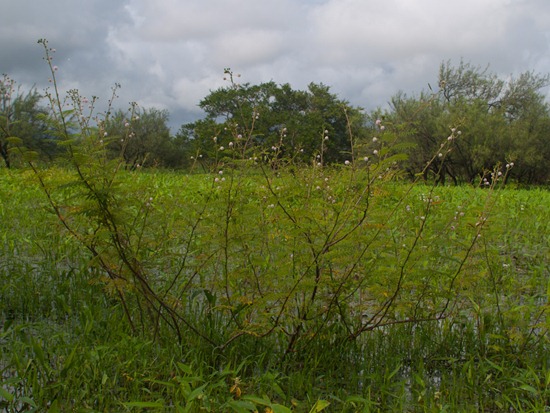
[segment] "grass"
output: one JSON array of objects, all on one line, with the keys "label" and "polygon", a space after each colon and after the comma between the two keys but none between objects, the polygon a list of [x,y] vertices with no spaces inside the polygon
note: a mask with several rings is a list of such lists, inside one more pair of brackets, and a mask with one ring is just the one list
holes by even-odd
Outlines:
[{"label": "grass", "polygon": [[[182,322],[180,338],[170,327],[170,320],[147,324],[147,308],[134,296],[135,284],[125,285],[126,302],[117,298],[118,283],[108,279],[81,242],[67,232],[49,206],[33,175],[25,171],[0,170],[0,216],[2,240],[0,251],[1,378],[0,406],[8,411],[276,411],[518,411],[543,411],[550,402],[548,319],[550,194],[545,190],[494,190],[466,187],[431,187],[383,181],[369,187],[369,197],[359,197],[361,174],[347,169],[327,169],[322,172],[307,169],[265,176],[260,172],[224,171],[224,175],[187,175],[161,171],[121,173],[117,178],[116,221],[128,237],[132,253],[151,283],[192,327]],[[79,194],[69,170],[53,168],[42,171],[71,227],[100,249],[107,264],[125,274],[107,234],[94,227],[95,212]],[[128,324],[128,310],[134,325]]]}]

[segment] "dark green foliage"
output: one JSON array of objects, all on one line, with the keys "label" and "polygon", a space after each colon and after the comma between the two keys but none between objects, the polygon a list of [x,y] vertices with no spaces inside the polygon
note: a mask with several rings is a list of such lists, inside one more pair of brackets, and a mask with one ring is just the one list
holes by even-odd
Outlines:
[{"label": "dark green foliage", "polygon": [[141,109],[135,106],[128,111],[116,110],[103,125],[110,139],[108,147],[108,156],[115,157],[122,153],[126,167],[132,169],[139,167],[149,167],[153,166],[164,167],[178,166],[181,160],[182,153],[178,152],[176,144],[171,137],[168,125],[169,114],[166,110],[148,109]]},{"label": "dark green foliage", "polygon": [[[75,90],[63,102],[72,102],[74,109],[64,110],[67,131],[95,125],[108,135],[108,157],[118,156],[123,148],[125,167],[160,167],[208,170],[224,159],[254,159],[268,163],[284,158],[296,164],[325,163],[340,163],[355,157],[372,156],[371,138],[379,134],[374,122],[381,118],[387,130],[384,137],[399,157],[395,162],[412,177],[421,172],[424,178],[443,183],[481,182],[496,164],[514,166],[507,180],[523,184],[546,184],[550,178],[548,137],[550,132],[550,112],[542,91],[548,84],[549,77],[529,72],[504,80],[484,69],[462,62],[456,67],[447,62],[440,67],[437,91],[424,91],[418,96],[408,96],[401,91],[392,98],[390,109],[384,112],[377,110],[368,115],[331,93],[327,85],[311,83],[306,90],[295,90],[288,84],[278,84],[272,81],[256,85],[237,83],[238,77],[226,68],[227,86],[212,92],[198,104],[206,114],[205,118],[183,125],[173,137],[167,125],[168,111],[134,106],[127,111],[109,109],[104,124],[91,116],[96,98],[92,99],[89,112]],[[56,128],[60,120],[57,113],[47,111],[39,106],[41,96],[33,89],[26,95],[16,93],[11,79],[5,75],[2,88],[1,149],[4,164],[9,165],[16,152],[7,148],[25,148],[26,156],[44,159],[55,158],[66,144],[60,146],[53,143],[67,142],[67,137]],[[449,151],[433,159],[440,145],[450,134],[452,129],[462,132]],[[62,99],[47,92],[46,96],[57,104]],[[239,148],[238,154],[225,151]],[[87,124],[78,126],[84,119]]]},{"label": "dark green foliage", "polygon": [[400,127],[401,138],[416,143],[415,149],[411,151],[407,168],[413,174],[420,172],[433,153],[438,150],[439,143],[448,136],[452,128],[460,129],[462,136],[454,142],[453,149],[445,158],[445,166],[441,174],[437,174],[438,162],[432,163],[432,167],[425,174],[425,179],[430,175],[443,184],[448,177],[455,182],[479,182],[494,165],[514,163],[514,169],[508,178],[527,184],[546,184],[550,178],[548,134],[550,126],[550,115],[548,105],[540,91],[548,85],[549,77],[527,72],[505,81],[481,68],[462,62],[455,68],[448,62],[441,65],[439,76],[439,92],[423,92],[417,97],[409,97],[401,92],[392,98],[392,109],[385,114],[387,122]]},{"label": "dark green foliage", "polygon": [[47,112],[40,104],[42,97],[34,88],[25,94],[21,93],[19,88],[15,87],[15,81],[4,74],[0,82],[0,154],[6,167],[12,166],[16,154],[10,148],[22,146],[38,154],[42,157],[51,160],[57,152],[57,148],[52,140],[44,118]]},{"label": "dark green foliage", "polygon": [[[227,68],[226,73],[230,85],[212,92],[200,102],[200,106],[206,113],[206,118],[183,126],[177,135],[190,146],[188,153],[192,156],[202,155],[204,160],[217,160],[217,149],[221,146],[227,147],[229,143],[235,144],[234,136],[243,141],[241,157],[257,156],[278,147],[279,157],[292,157],[296,161],[308,163],[318,156],[325,163],[342,162],[349,157],[351,150],[350,131],[356,136],[362,133],[363,117],[359,108],[353,107],[345,101],[338,99],[325,85],[311,83],[306,91],[293,90],[289,84],[278,85],[274,81],[257,85],[243,84],[236,83],[231,71]],[[319,149],[326,135],[327,138],[322,150]]]}]

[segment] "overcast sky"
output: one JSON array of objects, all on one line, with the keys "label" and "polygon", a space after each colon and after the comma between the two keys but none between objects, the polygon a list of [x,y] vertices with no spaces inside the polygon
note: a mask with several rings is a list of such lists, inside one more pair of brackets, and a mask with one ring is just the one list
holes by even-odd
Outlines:
[{"label": "overcast sky", "polygon": [[273,80],[278,83],[289,83],[296,89],[305,89],[310,82],[324,83],[341,98],[369,110],[386,104],[393,95],[400,90],[412,95],[436,83],[440,62],[450,60],[456,65],[462,60],[484,67],[489,64],[489,70],[505,77],[531,70],[541,74],[550,73],[550,0],[156,0],[0,0],[0,73],[7,73],[25,88],[36,85],[40,92],[48,85],[48,72],[38,40],[45,37],[56,51],[54,63],[60,68],[57,73],[62,89],[78,88],[85,96],[98,95],[105,102],[115,81],[122,85],[118,107],[126,108],[129,101],[136,101],[143,106],[170,110],[172,128],[203,116],[196,104],[211,91],[223,85],[223,68],[229,67],[242,75],[241,81],[255,83]]}]

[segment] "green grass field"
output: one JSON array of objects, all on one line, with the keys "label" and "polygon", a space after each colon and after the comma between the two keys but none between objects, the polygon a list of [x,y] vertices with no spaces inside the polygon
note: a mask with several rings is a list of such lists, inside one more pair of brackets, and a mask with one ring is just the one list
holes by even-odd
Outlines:
[{"label": "green grass field", "polygon": [[0,411],[193,411],[275,412],[362,411],[459,412],[544,411],[550,403],[549,333],[550,251],[550,193],[544,189],[514,189],[430,186],[374,177],[368,168],[306,168],[275,171],[228,169],[210,174],[188,174],[156,171],[122,172],[106,187],[84,188],[69,170],[54,168],[41,170],[42,188],[32,171],[0,170],[0,368],[1,372]]}]

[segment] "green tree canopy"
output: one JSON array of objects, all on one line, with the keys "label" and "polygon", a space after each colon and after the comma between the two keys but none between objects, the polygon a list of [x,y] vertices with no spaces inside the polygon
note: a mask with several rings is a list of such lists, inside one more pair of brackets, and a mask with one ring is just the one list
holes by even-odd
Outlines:
[{"label": "green tree canopy", "polygon": [[139,110],[136,106],[133,111],[116,110],[109,118],[105,126],[105,130],[112,139],[109,148],[112,154],[122,153],[127,166],[132,169],[141,166],[173,166],[178,161],[174,159],[176,150],[170,134],[168,124],[169,116],[168,111],[152,108]]},{"label": "green tree canopy", "polygon": [[5,74],[0,80],[0,153],[5,165],[9,168],[12,164],[12,155],[10,149],[10,139],[16,139],[26,148],[49,158],[53,156],[56,150],[56,146],[49,137],[47,125],[45,121],[46,111],[40,104],[42,97],[34,88],[25,94],[20,91],[15,85],[15,81]]},{"label": "green tree canopy", "polygon": [[392,98],[390,110],[384,115],[393,123],[402,126],[403,138],[414,142],[415,146],[411,153],[407,167],[412,174],[422,171],[428,160],[436,154],[441,143],[450,133],[451,128],[458,128],[463,133],[454,141],[452,151],[445,156],[444,165],[435,160],[426,172],[426,178],[432,173],[442,184],[448,176],[456,182],[461,181],[473,182],[497,164],[515,163],[510,176],[522,182],[532,184],[546,183],[550,178],[550,166],[548,160],[550,141],[549,129],[550,121],[550,112],[541,90],[549,84],[549,77],[527,72],[515,77],[502,79],[485,69],[462,62],[455,68],[448,62],[440,64],[438,92],[423,92],[418,96],[411,97],[401,92]]},{"label": "green tree canopy", "polygon": [[329,87],[322,84],[311,83],[305,91],[295,90],[288,84],[279,85],[274,82],[263,83],[256,85],[234,83],[231,71],[226,71],[232,84],[212,92],[200,102],[199,106],[205,111],[206,117],[198,121],[183,125],[178,132],[177,138],[185,145],[189,156],[201,155],[207,158],[214,158],[220,147],[226,148],[234,143],[235,137],[242,140],[240,147],[243,157],[269,150],[276,147],[280,152],[301,161],[307,162],[318,157],[325,162],[338,162],[348,158],[351,150],[350,133],[360,133],[364,118],[360,109],[353,106],[331,93]]}]

